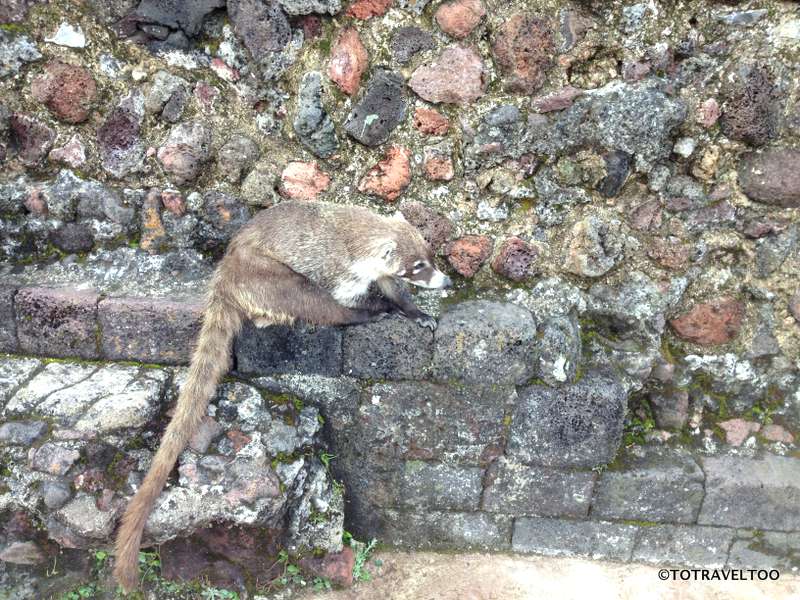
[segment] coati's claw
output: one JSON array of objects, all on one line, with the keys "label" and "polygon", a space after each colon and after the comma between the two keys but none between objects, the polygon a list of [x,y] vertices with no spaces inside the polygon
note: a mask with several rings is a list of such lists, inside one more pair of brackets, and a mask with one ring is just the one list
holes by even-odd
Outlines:
[{"label": "coati's claw", "polygon": [[436,330],[437,324],[436,318],[426,314],[420,316],[415,318],[414,320],[419,326],[428,328],[432,331]]}]

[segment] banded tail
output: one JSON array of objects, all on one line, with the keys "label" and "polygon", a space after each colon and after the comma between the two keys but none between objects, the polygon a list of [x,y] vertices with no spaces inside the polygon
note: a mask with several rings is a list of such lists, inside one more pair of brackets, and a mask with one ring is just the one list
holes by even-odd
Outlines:
[{"label": "banded tail", "polygon": [[139,578],[138,559],[141,541],[146,522],[179,456],[196,430],[221,379],[229,369],[230,353],[233,340],[241,328],[242,320],[237,310],[227,305],[212,293],[203,318],[203,323],[191,361],[187,378],[181,389],[173,417],[166,429],[150,468],[140,487],[126,509],[116,538],[114,575],[118,583],[128,592],[137,587]]}]

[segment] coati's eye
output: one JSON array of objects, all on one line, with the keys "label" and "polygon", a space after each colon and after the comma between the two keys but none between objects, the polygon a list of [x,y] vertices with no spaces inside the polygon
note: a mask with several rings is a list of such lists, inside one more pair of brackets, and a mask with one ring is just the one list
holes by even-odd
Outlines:
[{"label": "coati's eye", "polygon": [[423,269],[425,265],[425,261],[419,260],[414,263],[413,268],[413,272],[416,273]]}]

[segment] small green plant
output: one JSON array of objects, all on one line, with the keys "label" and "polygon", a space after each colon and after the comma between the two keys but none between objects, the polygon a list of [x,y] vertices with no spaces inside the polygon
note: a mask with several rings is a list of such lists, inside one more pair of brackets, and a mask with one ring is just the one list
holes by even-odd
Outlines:
[{"label": "small green plant", "polygon": [[141,578],[142,582],[149,582],[156,581],[159,577],[161,564],[159,554],[156,552],[147,552],[141,551],[139,554],[139,563],[141,574]]},{"label": "small green plant", "polygon": [[107,551],[103,550],[98,550],[93,553],[94,561],[94,566],[97,571],[101,570],[105,565],[109,556]]},{"label": "small green plant", "polygon": [[65,594],[61,598],[61,600],[79,600],[95,598],[97,596],[98,590],[95,583],[82,585],[76,589]]},{"label": "small green plant", "polygon": [[315,577],[312,583],[314,591],[327,591],[332,589],[332,585],[329,579],[322,577]]},{"label": "small green plant", "polygon": [[377,539],[372,539],[369,543],[364,545],[356,552],[354,568],[353,569],[353,578],[357,581],[367,582],[371,580],[371,573],[365,568],[370,555],[374,549],[377,543]]},{"label": "small green plant", "polygon": [[326,452],[321,452],[319,458],[323,465],[325,466],[326,470],[330,470],[330,463],[336,456]]},{"label": "small green plant", "polygon": [[281,576],[277,578],[276,582],[281,586],[286,586],[291,583],[305,586],[307,582],[303,578],[298,566],[290,562],[290,558],[287,552],[283,550],[281,550],[278,555],[278,563],[283,564],[283,572]]}]

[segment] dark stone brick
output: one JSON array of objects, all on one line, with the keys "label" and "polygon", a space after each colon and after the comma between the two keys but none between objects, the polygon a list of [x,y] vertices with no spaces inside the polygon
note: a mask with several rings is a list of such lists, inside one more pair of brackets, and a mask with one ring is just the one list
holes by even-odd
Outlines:
[{"label": "dark stone brick", "polygon": [[510,546],[512,519],[505,515],[494,515],[481,512],[442,512],[438,511],[410,512],[385,509],[376,512],[374,525],[367,530],[358,530],[354,532],[367,539],[373,537],[387,541],[395,546],[428,549],[446,550],[450,549],[501,550],[508,550]]},{"label": "dark stone brick", "polygon": [[235,342],[235,351],[238,372],[251,374],[268,375],[279,373],[310,373],[334,376],[342,373],[342,331],[338,328],[298,326],[274,326],[260,329],[248,324]]},{"label": "dark stone brick", "polygon": [[51,232],[50,237],[51,242],[58,248],[63,251],[69,253],[84,252],[91,250],[94,244],[94,239],[91,231],[88,225],[80,223],[64,223],[61,227]]},{"label": "dark stone brick", "polygon": [[624,151],[614,151],[609,153],[604,157],[607,175],[597,184],[597,189],[603,196],[611,198],[617,196],[621,190],[630,172],[632,156]]},{"label": "dark stone brick", "polygon": [[632,556],[632,560],[660,565],[684,566],[699,568],[722,568],[726,562],[727,553],[735,533],[734,529],[681,525],[660,525],[641,528]]},{"label": "dark stone brick", "polygon": [[675,523],[692,523],[696,521],[703,498],[703,473],[691,454],[685,451],[651,448],[637,455],[629,454],[623,459],[621,467],[612,471],[603,471],[595,486],[592,508],[592,517],[620,520],[628,519]]},{"label": "dark stone brick", "polygon": [[400,499],[401,504],[405,507],[419,509],[478,510],[481,498],[483,469],[478,467],[466,467],[449,465],[445,463],[430,463],[422,461],[407,461],[404,466]]},{"label": "dark stone brick", "polygon": [[344,332],[343,349],[344,364],[343,369],[345,374],[364,379],[421,379],[426,375],[431,363],[433,351],[433,332],[404,317],[397,316],[372,323],[346,328]]},{"label": "dark stone brick", "polygon": [[393,55],[398,62],[402,64],[408,63],[414,55],[422,51],[433,49],[436,45],[434,38],[430,33],[417,27],[409,26],[397,29],[394,33],[390,43],[390,47]]},{"label": "dark stone brick", "polygon": [[772,147],[758,153],[749,153],[743,156],[739,164],[738,173],[739,183],[743,191],[751,200],[771,205],[788,208],[795,208],[800,207],[800,150],[784,147]]},{"label": "dark stone brick", "polygon": [[357,431],[351,443],[362,453],[383,459],[455,459],[463,463],[475,464],[495,457],[500,453],[505,429],[504,415],[517,395],[512,387],[492,386],[463,386],[454,387],[421,382],[400,382],[375,385],[368,389],[358,415]]},{"label": "dark stone brick", "polygon": [[589,373],[576,384],[555,388],[539,385],[529,387],[522,390],[513,416],[507,453],[510,458],[525,463],[535,463],[553,467],[592,467],[609,463],[614,459],[621,440],[623,423],[627,402],[626,392],[613,377],[600,373]]},{"label": "dark stone brick", "polygon": [[515,520],[512,544],[512,550],[516,552],[537,554],[549,556],[584,557],[603,560],[626,561],[630,560],[637,530],[636,526],[605,522],[561,520],[550,518],[522,517]]},{"label": "dark stone brick", "polygon": [[419,230],[423,237],[435,252],[450,238],[453,228],[452,222],[445,216],[438,213],[421,202],[410,200],[403,200],[400,204],[400,210],[407,221]]},{"label": "dark stone brick", "polygon": [[702,459],[703,468],[706,474],[706,493],[698,520],[699,524],[757,528],[782,531],[800,531],[800,458],[766,455],[760,458],[749,458],[738,456],[707,457]]},{"label": "dark stone brick", "polygon": [[101,332],[101,353],[104,358],[112,360],[132,360],[142,362],[174,364],[184,364],[189,362],[200,327],[202,312],[202,303],[183,303],[167,300],[139,298],[108,298],[99,304],[98,315]]},{"label": "dark stone brick", "polygon": [[745,142],[755,146],[759,146],[774,138],[778,128],[778,121],[781,108],[778,106],[780,95],[773,78],[766,68],[755,65],[744,65],[734,76],[735,81],[730,97],[724,104],[721,118],[719,122],[722,132],[729,138]]},{"label": "dark stone brick", "polygon": [[90,359],[98,357],[97,338],[97,305],[99,298],[96,292],[68,289],[24,288],[19,290],[15,298],[16,320],[19,345],[24,352],[48,356],[63,357],[76,357]]},{"label": "dark stone brick", "polygon": [[457,305],[442,316],[435,334],[434,363],[434,377],[445,381],[455,379],[468,383],[479,383],[492,382],[498,384],[524,383],[534,374],[535,366],[536,324],[530,312],[516,305],[487,301],[468,301]]},{"label": "dark stone brick", "polygon": [[14,297],[16,293],[16,287],[5,285],[0,285],[0,352],[7,352],[12,353],[17,351],[18,347],[16,326],[16,322],[14,316]]},{"label": "dark stone brick", "polygon": [[376,146],[388,140],[391,133],[405,118],[406,110],[406,102],[405,81],[401,75],[384,69],[376,69],[366,85],[366,90],[347,118],[344,127],[348,134],[361,143],[368,146]]},{"label": "dark stone brick", "polygon": [[503,458],[491,466],[487,479],[488,483],[484,493],[483,508],[488,511],[531,516],[560,516],[587,517],[595,476],[594,472],[568,472],[542,467],[531,467],[514,463]]}]

